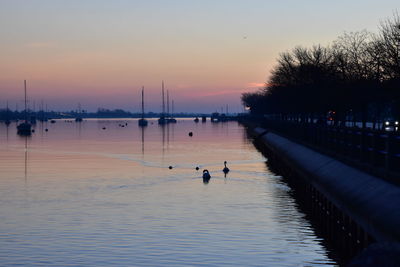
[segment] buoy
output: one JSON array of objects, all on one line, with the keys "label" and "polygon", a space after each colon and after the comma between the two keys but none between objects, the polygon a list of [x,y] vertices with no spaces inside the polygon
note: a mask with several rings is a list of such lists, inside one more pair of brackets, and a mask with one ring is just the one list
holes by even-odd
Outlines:
[{"label": "buoy", "polygon": [[199,167],[194,168],[198,171],[199,169]]},{"label": "buoy", "polygon": [[45,131],[47,132],[48,130],[46,127]]},{"label": "buoy", "polygon": [[105,127],[101,128],[104,130],[107,128]]},{"label": "buoy", "polygon": [[35,131],[36,130],[32,129],[31,132],[34,133]]},{"label": "buoy", "polygon": [[189,132],[190,133],[188,134],[191,138],[193,136],[193,132]]},{"label": "buoy", "polygon": [[174,167],[170,166],[169,165],[169,169],[172,169]]}]

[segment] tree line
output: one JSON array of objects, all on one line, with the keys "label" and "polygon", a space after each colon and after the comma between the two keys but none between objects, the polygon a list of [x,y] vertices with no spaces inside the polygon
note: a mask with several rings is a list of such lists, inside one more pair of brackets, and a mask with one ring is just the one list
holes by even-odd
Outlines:
[{"label": "tree line", "polygon": [[349,118],[365,122],[370,121],[376,122],[385,117],[399,115],[400,105],[400,18],[397,12],[391,17],[380,23],[378,34],[364,31],[345,33],[328,46],[316,45],[309,47],[298,46],[291,50],[280,54],[267,82],[265,87],[254,93],[244,93],[241,98],[243,103],[256,115],[265,114],[279,114],[283,116],[297,116],[311,118],[324,117],[329,111],[334,111],[336,123],[342,122]]}]

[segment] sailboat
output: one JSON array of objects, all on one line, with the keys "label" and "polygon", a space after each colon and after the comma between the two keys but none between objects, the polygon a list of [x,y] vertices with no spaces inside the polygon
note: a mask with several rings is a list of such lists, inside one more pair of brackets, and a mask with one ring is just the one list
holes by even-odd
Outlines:
[{"label": "sailboat", "polygon": [[33,112],[30,117],[30,123],[33,125],[35,125],[37,121],[36,116],[36,108],[35,101],[33,101]]},{"label": "sailboat", "polygon": [[81,122],[83,121],[82,116],[81,104],[79,102],[78,104],[78,113],[76,119],[75,117],[75,122]]},{"label": "sailboat", "polygon": [[[167,123],[175,123],[177,122],[175,118],[172,117],[169,111],[169,92],[167,89]],[[172,100],[172,114],[174,113],[174,109],[173,102]]]},{"label": "sailboat", "polygon": [[142,86],[142,99],[141,103],[142,111],[141,119],[138,120],[138,124],[140,127],[144,127],[148,125],[148,121],[144,118],[144,86]]},{"label": "sailboat", "polygon": [[158,120],[158,124],[160,125],[164,125],[168,123],[165,115],[165,104],[164,87],[164,81],[162,81],[162,112],[160,118]]},{"label": "sailboat", "polygon": [[6,126],[9,126],[11,124],[10,117],[9,112],[10,114],[9,109],[8,102],[7,100],[6,111],[6,115],[5,122]]},{"label": "sailboat", "polygon": [[38,114],[39,116],[38,115],[38,119],[40,122],[44,122],[47,121],[47,118],[45,118],[45,113],[43,100],[42,99],[40,106],[40,110]]},{"label": "sailboat", "polygon": [[25,121],[17,126],[17,133],[20,135],[31,135],[31,124],[28,123],[27,116],[27,97],[26,84],[26,80],[24,80],[24,84],[25,102],[24,100],[25,106],[24,114],[25,116]]}]

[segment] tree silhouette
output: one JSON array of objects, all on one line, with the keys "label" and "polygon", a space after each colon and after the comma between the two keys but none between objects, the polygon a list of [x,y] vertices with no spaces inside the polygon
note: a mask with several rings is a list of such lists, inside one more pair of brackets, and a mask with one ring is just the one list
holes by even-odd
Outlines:
[{"label": "tree silhouette", "polygon": [[327,112],[333,109],[336,113],[335,123],[344,122],[349,114],[356,116],[362,121],[364,127],[367,120],[375,121],[381,118],[388,106],[392,107],[392,116],[395,116],[400,104],[400,19],[397,13],[393,17],[381,23],[379,34],[374,34],[364,31],[345,33],[337,38],[330,46],[325,47],[318,45],[308,48],[299,46],[289,51],[281,53],[266,85],[263,89],[255,93],[246,93],[242,95],[242,102],[250,107],[252,114],[280,114],[284,117],[313,118],[326,116]]}]

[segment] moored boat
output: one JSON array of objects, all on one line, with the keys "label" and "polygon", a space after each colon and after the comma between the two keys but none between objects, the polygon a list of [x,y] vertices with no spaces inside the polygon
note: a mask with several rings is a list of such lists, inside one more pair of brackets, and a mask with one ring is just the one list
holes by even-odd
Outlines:
[{"label": "moored boat", "polygon": [[26,80],[24,80],[24,88],[25,102],[24,100],[25,107],[24,114],[25,118],[24,122],[20,123],[17,127],[17,134],[22,135],[31,135],[32,130],[31,129],[31,125],[32,124],[28,123],[27,112],[27,93],[26,84]]},{"label": "moored boat", "polygon": [[144,118],[144,86],[142,86],[142,99],[141,103],[142,111],[141,119],[138,120],[138,124],[140,127],[144,127],[148,125],[148,121]]}]

